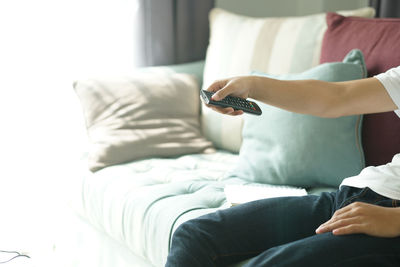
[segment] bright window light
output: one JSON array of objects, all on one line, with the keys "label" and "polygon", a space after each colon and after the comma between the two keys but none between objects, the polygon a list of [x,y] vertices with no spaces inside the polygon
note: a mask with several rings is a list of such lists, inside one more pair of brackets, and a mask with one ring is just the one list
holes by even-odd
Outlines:
[{"label": "bright window light", "polygon": [[86,133],[79,103],[73,91],[72,84],[75,79],[103,75],[131,72],[134,68],[134,52],[133,24],[135,11],[138,7],[137,1],[127,0],[1,0],[0,5],[0,119],[1,126],[0,137],[0,200],[1,206],[0,249],[44,250],[52,246],[54,235],[59,229],[59,220],[62,216],[70,189],[79,178],[74,174],[75,162],[86,148]]}]

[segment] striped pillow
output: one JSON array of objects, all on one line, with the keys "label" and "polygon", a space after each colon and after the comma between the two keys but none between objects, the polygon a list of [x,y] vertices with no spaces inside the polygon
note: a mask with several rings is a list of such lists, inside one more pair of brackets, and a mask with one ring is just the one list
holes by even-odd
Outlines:
[{"label": "striped pillow", "polygon": [[[203,79],[203,88],[207,88],[214,80],[240,75],[247,75],[252,71],[258,71],[274,75],[302,72],[319,64],[322,39],[327,27],[325,19],[325,13],[299,17],[263,18],[255,18],[238,15],[215,7],[210,13],[210,24],[211,32],[210,41],[207,53]],[[241,145],[241,130],[243,122],[241,117],[232,117],[219,114],[203,106],[202,125],[203,132],[207,138],[213,142],[216,147],[234,152],[238,152]],[[373,8],[366,7],[361,9],[337,12],[343,15],[352,16],[373,17],[375,13]]]}]

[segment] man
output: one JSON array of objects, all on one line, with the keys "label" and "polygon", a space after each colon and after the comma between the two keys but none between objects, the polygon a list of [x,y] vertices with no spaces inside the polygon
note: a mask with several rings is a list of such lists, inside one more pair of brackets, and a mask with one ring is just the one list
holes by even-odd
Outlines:
[{"label": "man", "polygon": [[[365,168],[359,175],[344,179],[337,192],[324,193],[319,196],[290,197],[259,200],[209,214],[182,224],[175,232],[166,266],[225,266],[249,258],[253,258],[244,266],[400,266],[400,154],[396,154],[391,163],[382,166]],[[335,83],[313,80],[291,81],[283,81],[257,76],[244,76],[216,81],[206,90],[214,92],[213,99],[218,101],[229,95],[245,98],[251,98],[293,112],[331,118],[350,115],[394,111],[400,116],[400,66],[371,78]],[[215,111],[232,116],[241,115],[244,111],[212,106],[208,106]]]}]

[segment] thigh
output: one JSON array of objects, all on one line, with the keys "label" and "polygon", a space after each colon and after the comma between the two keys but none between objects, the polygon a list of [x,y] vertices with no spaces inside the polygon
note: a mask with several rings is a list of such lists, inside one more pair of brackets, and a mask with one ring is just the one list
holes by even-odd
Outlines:
[{"label": "thigh", "polygon": [[334,211],[334,193],[324,193],[320,196],[288,197],[260,200],[244,204],[203,216],[194,220],[190,221],[194,232],[202,233],[203,237],[196,240],[208,240],[202,244],[213,249],[213,258],[217,265],[224,265],[255,256],[272,247],[310,236],[315,234],[315,229],[322,223],[329,219]]},{"label": "thigh", "polygon": [[267,266],[286,267],[302,266],[315,267],[319,266],[332,267],[376,266],[384,267],[400,266],[400,238],[380,238],[359,234],[355,235],[335,236],[329,232],[321,235],[316,235],[286,244],[269,249],[251,260],[245,265],[246,267],[255,266]]}]

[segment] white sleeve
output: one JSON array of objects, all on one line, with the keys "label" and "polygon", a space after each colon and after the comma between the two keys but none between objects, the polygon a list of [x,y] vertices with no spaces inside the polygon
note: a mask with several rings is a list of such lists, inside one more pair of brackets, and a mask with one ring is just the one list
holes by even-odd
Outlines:
[{"label": "white sleeve", "polygon": [[395,112],[400,118],[400,65],[399,67],[393,68],[384,73],[379,74],[375,76],[383,85],[394,102],[398,108]]}]

